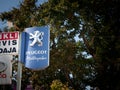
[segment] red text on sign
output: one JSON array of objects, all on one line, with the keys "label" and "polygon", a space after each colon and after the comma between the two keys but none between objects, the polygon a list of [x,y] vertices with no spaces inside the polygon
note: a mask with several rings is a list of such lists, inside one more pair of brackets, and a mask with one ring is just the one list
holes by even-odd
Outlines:
[{"label": "red text on sign", "polygon": [[0,33],[0,40],[7,40],[18,39],[18,32],[11,32],[7,33],[9,32],[3,32],[5,33]]},{"label": "red text on sign", "polygon": [[8,76],[5,74],[0,73],[0,78],[6,78]]}]

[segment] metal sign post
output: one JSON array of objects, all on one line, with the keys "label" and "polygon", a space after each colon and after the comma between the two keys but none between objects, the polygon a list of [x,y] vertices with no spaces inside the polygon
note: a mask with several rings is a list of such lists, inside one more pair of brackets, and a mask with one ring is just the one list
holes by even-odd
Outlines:
[{"label": "metal sign post", "polygon": [[[22,63],[19,61],[21,60],[20,53],[18,55],[17,62],[18,60],[18,64],[17,75],[17,85],[16,89],[19,90],[21,90],[21,85],[22,73]],[[21,39],[22,37],[21,36],[21,32],[20,34],[19,47],[21,48],[21,41],[22,43]],[[21,50],[20,48],[19,53],[20,51],[21,53],[20,49]]]},{"label": "metal sign post", "polygon": [[17,78],[17,90],[21,90],[21,84],[22,72],[22,65],[19,61],[18,63],[18,67]]}]

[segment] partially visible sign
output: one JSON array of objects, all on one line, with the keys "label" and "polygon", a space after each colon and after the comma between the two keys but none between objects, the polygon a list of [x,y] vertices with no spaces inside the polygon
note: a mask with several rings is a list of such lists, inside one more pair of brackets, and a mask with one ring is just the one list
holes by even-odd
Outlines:
[{"label": "partially visible sign", "polygon": [[26,67],[34,70],[38,70],[46,68],[48,65],[49,67],[49,35],[50,37],[49,32],[49,27],[47,26],[43,26],[45,27],[34,27],[26,28],[24,33],[22,33],[21,48],[22,46],[21,51],[21,56],[20,56],[22,61],[25,65]]},{"label": "partially visible sign", "polygon": [[18,54],[18,50],[19,40],[19,32],[4,32],[0,33],[0,55],[3,54]]},{"label": "partially visible sign", "polygon": [[0,55],[0,85],[7,84],[11,84],[12,72],[12,65],[11,61],[12,59],[12,55]]}]

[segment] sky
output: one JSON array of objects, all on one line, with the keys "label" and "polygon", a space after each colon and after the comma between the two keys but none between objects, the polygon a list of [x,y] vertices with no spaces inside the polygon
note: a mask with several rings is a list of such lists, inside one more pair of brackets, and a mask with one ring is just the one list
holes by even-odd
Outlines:
[{"label": "sky", "polygon": [[0,0],[0,13],[6,11],[12,10],[12,7],[18,7],[20,2],[24,1],[22,0]]},{"label": "sky", "polygon": [[[22,2],[24,0],[0,0],[0,14],[4,12],[6,12],[12,10],[13,7],[18,7],[21,1]],[[5,22],[1,22],[0,20],[0,29],[3,29],[6,25],[6,23]]]},{"label": "sky", "polygon": [[[15,8],[19,7],[19,4],[24,0],[0,0],[0,13],[6,12],[12,10],[13,7],[17,7]],[[3,29],[6,24],[5,22],[1,22],[0,20],[0,29]],[[37,5],[42,3],[48,0],[38,0]]]}]

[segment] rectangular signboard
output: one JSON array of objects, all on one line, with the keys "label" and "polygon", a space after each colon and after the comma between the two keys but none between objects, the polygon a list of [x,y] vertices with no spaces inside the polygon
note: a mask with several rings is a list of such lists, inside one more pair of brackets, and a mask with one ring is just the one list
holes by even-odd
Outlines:
[{"label": "rectangular signboard", "polygon": [[11,84],[12,74],[12,65],[11,61],[12,59],[12,55],[0,55],[0,85],[9,84]]},{"label": "rectangular signboard", "polygon": [[18,50],[19,40],[19,32],[4,32],[0,33],[0,55],[7,54],[18,54]]},{"label": "rectangular signboard", "polygon": [[49,32],[49,28],[48,26],[44,26],[42,27],[34,27],[26,28],[24,32],[22,33],[21,46],[21,52],[20,56],[21,58],[20,60],[24,63],[26,67],[34,70],[38,70],[43,69],[49,66],[49,39],[50,35]]}]

